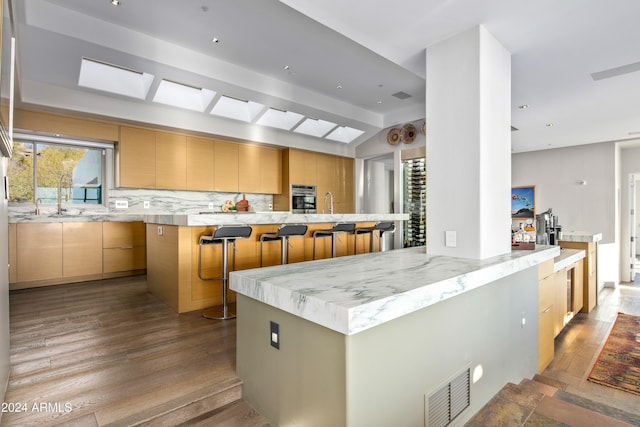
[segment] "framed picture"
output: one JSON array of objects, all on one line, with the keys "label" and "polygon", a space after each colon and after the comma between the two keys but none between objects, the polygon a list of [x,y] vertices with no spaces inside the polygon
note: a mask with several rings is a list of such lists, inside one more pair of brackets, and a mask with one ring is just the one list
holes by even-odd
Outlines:
[{"label": "framed picture", "polygon": [[512,187],[511,204],[511,213],[512,219],[529,218],[535,218],[535,186],[524,186],[522,187]]}]

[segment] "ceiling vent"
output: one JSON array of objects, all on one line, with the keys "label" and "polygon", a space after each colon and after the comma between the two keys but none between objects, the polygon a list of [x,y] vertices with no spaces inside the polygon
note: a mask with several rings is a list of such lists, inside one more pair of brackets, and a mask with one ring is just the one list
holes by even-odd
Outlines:
[{"label": "ceiling vent", "polygon": [[391,95],[401,100],[404,100],[411,97],[411,95],[405,92],[401,91],[400,91],[393,94]]}]

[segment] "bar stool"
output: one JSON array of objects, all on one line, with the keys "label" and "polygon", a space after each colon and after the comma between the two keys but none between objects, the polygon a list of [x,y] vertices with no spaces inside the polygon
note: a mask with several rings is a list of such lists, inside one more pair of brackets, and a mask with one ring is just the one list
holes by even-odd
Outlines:
[{"label": "bar stool", "polygon": [[382,221],[370,227],[365,227],[357,228],[354,233],[356,236],[356,246],[354,246],[357,254],[357,236],[363,234],[370,234],[370,252],[375,252],[375,231],[379,231],[379,243],[380,251],[384,251],[384,233],[395,233],[395,223],[388,221]]},{"label": "bar stool", "polygon": [[[222,280],[223,284],[223,302],[222,306],[218,306],[207,309],[202,312],[202,316],[209,319],[224,320],[231,319],[236,317],[235,308],[230,307],[228,303],[228,282],[229,278],[228,253],[228,246],[231,245],[233,249],[232,269],[235,270],[235,243],[236,239],[250,237],[253,228],[249,226],[220,226],[214,230],[213,235],[204,235],[200,237],[199,242],[198,267],[198,275],[201,280]],[[222,244],[222,277],[216,277],[208,278],[202,276],[202,247],[213,244]]]},{"label": "bar stool", "polygon": [[324,229],[316,230],[312,233],[313,241],[313,254],[312,259],[316,260],[315,259],[316,249],[316,238],[331,237],[332,253],[332,258],[336,258],[336,234],[342,233],[353,234],[355,230],[355,223],[339,223],[334,225],[331,229]]},{"label": "bar stool", "polygon": [[263,242],[281,241],[281,264],[283,265],[288,263],[288,244],[290,236],[303,236],[307,233],[308,225],[291,224],[289,225],[283,225],[274,233],[265,233],[260,236],[260,266],[263,267]]}]

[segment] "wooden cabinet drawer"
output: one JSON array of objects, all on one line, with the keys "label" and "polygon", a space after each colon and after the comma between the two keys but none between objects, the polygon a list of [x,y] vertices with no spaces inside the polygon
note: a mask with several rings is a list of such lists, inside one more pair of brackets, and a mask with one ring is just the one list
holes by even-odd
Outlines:
[{"label": "wooden cabinet drawer", "polygon": [[135,222],[105,222],[103,225],[103,248],[114,248],[136,246],[144,246],[146,243],[146,233],[145,224],[140,221]]},{"label": "wooden cabinet drawer", "polygon": [[140,270],[146,268],[146,249],[142,246],[135,246],[137,247],[123,248],[109,248],[103,250],[103,273],[110,273],[126,271]]}]

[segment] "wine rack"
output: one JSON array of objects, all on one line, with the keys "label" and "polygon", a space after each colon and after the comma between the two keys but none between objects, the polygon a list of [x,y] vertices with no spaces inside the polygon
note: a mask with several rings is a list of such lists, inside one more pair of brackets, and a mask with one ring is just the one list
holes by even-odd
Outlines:
[{"label": "wine rack", "polygon": [[403,161],[404,188],[404,212],[409,214],[409,220],[405,221],[404,226],[404,247],[421,246],[426,245],[426,162],[425,158],[421,158]]}]

